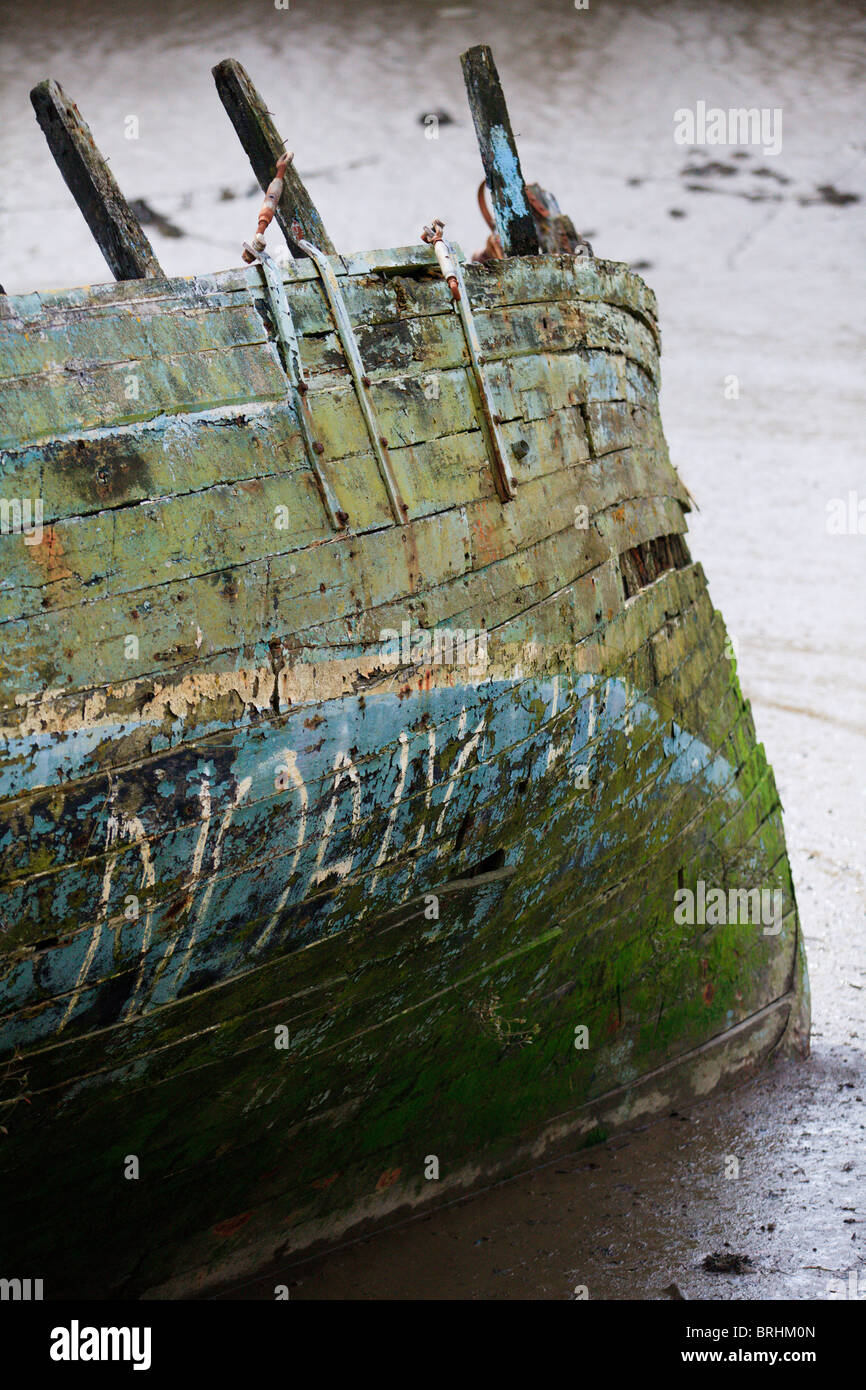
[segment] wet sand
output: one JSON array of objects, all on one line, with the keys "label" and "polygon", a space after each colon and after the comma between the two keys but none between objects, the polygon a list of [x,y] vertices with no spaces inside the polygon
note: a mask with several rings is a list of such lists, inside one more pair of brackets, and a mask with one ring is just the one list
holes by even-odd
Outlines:
[{"label": "wet sand", "polygon": [[[744,689],[778,781],[811,972],[814,1029],[811,1061],[776,1065],[753,1085],[403,1226],[232,1290],[232,1297],[272,1298],[275,1282],[290,1283],[292,1298],[570,1298],[583,1285],[591,1298],[827,1298],[828,1280],[862,1269],[866,1164],[866,617],[866,536],[827,534],[827,503],[856,489],[865,497],[862,250],[866,179],[861,115],[866,17],[858,4],[593,5],[580,13],[565,3],[474,5],[323,3],[278,13],[264,4],[160,4],[161,28],[124,0],[60,6],[49,0],[36,23],[7,30],[1,49],[5,179],[0,201],[0,278],[11,291],[107,279],[103,264],[44,149],[27,100],[28,88],[50,72],[77,98],[128,197],[143,198],[185,235],[146,229],[166,270],[186,274],[234,265],[261,200],[211,85],[210,65],[229,54],[241,58],[270,102],[333,237],[342,249],[416,241],[421,223],[438,214],[469,252],[485,241],[473,196],[481,170],[460,81],[459,51],[480,40],[494,46],[528,177],[551,187],[600,255],[633,263],[659,294],[664,342],[662,412],[672,456],[701,508],[691,516],[689,542],[731,631]],[[675,145],[672,113],[701,100],[721,106],[780,107],[785,122],[781,153]],[[701,1262],[712,1251],[750,1257],[743,1274],[707,1273]],[[425,139],[423,113],[447,111],[436,141]],[[140,139],[124,140],[123,118],[139,115]],[[43,204],[34,237],[32,207],[37,183]],[[739,1159],[739,1178],[724,1177],[728,1157]]]}]

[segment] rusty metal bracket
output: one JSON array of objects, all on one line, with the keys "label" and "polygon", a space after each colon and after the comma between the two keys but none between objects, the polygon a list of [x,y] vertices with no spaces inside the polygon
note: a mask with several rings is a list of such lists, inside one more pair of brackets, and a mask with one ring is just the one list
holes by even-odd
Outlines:
[{"label": "rusty metal bracket", "polygon": [[290,383],[290,402],[301,432],[307,460],[316,482],[330,523],[335,530],[344,529],[348,524],[348,517],[342,510],[319,464],[319,457],[323,452],[323,445],[316,440],[312,414],[307,396],[308,386],[304,376],[297,334],[285,291],[280,269],[266,250],[244,243],[244,255],[261,267],[272,318],[283,361]]},{"label": "rusty metal bracket", "polygon": [[438,219],[422,231],[422,241],[432,245],[444,277],[449,286],[453,303],[460,318],[488,441],[494,480],[502,501],[514,500],[518,483],[509,464],[506,446],[499,429],[501,422],[483,368],[485,362],[461,266],[453,248],[443,235],[444,224]]},{"label": "rusty metal bracket", "polygon": [[371,383],[362,360],[348,310],[336,277],[326,255],[303,237],[302,229],[296,223],[291,232],[298,246],[314,263],[318,271],[334,320],[376,461],[387,493],[392,513],[398,525],[406,525],[408,518],[408,508],[402,498],[393,470],[388,449],[388,443],[378,419],[371,397]]}]

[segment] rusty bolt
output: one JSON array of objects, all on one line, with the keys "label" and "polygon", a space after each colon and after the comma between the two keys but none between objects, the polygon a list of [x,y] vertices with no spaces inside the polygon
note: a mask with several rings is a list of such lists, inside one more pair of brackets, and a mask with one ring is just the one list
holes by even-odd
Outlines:
[{"label": "rusty bolt", "polygon": [[315,441],[312,446],[314,452],[318,455],[322,455],[324,452],[324,448],[323,444],[319,441]]}]

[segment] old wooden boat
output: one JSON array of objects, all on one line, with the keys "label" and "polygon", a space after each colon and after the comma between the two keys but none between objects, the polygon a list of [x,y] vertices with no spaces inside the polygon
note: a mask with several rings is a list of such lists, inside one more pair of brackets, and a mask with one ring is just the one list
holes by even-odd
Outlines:
[{"label": "old wooden boat", "polygon": [[[280,269],[257,240],[241,269],[167,280],[78,115],[52,82],[32,95],[55,155],[118,278],[109,286],[0,298],[3,527],[0,585],[0,885],[1,1274],[43,1279],[46,1296],[183,1296],[460,1192],[709,1094],[809,1038],[806,974],[778,795],[701,569],[685,546],[689,496],[670,463],[658,412],[659,336],[655,297],[636,273],[586,253],[542,199],[530,207],[491,57],[483,48],[463,58],[502,255],[472,263],[442,240],[441,223],[414,247],[339,257],[290,162],[268,196],[295,256]],[[229,61],[216,70],[218,87],[264,188],[284,147],[243,69]],[[565,238],[540,251],[539,226]]]}]

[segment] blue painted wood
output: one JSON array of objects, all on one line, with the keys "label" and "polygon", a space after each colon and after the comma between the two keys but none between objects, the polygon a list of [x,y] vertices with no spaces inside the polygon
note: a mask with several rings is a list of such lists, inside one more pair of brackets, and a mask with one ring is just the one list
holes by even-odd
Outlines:
[{"label": "blue painted wood", "polygon": [[[85,865],[6,890],[7,911],[14,920],[68,921],[76,903],[84,905],[75,931],[9,970],[0,989],[0,1051],[43,1045],[56,1037],[125,1019],[247,970],[253,958],[312,944],[322,936],[381,918],[394,904],[435,890],[496,849],[515,873],[511,908],[517,917],[531,909],[547,881],[534,882],[533,866],[556,819],[568,818],[562,833],[569,852],[556,873],[578,867],[588,883],[593,865],[633,830],[627,821],[613,821],[615,772],[628,727],[628,741],[648,750],[631,795],[644,783],[666,821],[657,827],[660,847],[678,833],[677,817],[665,808],[676,787],[689,786],[704,799],[719,794],[732,810],[739,798],[732,766],[703,743],[660,717],[651,702],[619,679],[601,681],[572,672],[553,679],[436,687],[410,700],[382,694],[302,707],[274,726],[225,732],[213,757],[172,755],[94,788],[83,804],[73,796],[51,832],[60,843],[81,839],[75,823],[86,824],[90,853]],[[453,847],[465,814],[485,808],[485,829],[455,854]],[[515,826],[514,788],[520,783],[523,803],[544,801],[546,817]],[[74,765],[76,739],[68,739],[64,756]],[[579,768],[587,769],[586,787],[576,785]],[[46,1006],[35,1016],[27,1010],[40,999]],[[129,897],[135,897],[135,917],[126,917]]]},{"label": "blue painted wood", "polygon": [[480,44],[461,55],[464,78],[500,242],[505,256],[538,255],[539,245],[534,221],[526,196],[524,179],[503,91],[490,48]]}]

